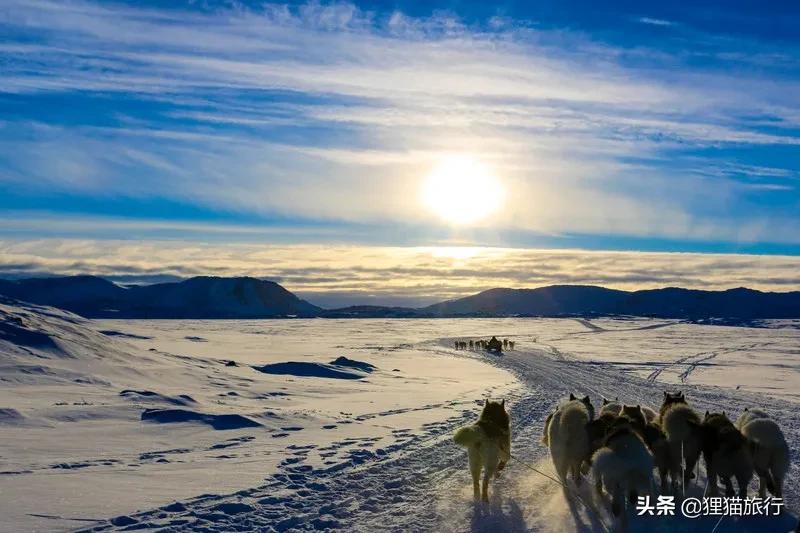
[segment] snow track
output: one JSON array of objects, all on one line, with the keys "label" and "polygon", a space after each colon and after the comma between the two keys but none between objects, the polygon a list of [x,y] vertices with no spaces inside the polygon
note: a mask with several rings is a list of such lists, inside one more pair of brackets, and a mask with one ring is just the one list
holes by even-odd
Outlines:
[{"label": "snow track", "polygon": [[[471,405],[451,405],[452,416],[380,449],[367,448],[345,461],[322,469],[305,463],[302,453],[293,452],[296,460],[284,462],[279,472],[267,478],[262,485],[227,495],[207,495],[95,525],[82,531],[153,529],[167,532],[190,531],[282,531],[340,529],[348,531],[469,531],[498,533],[508,531],[601,531],[599,520],[612,529],[616,527],[605,507],[606,502],[596,498],[586,482],[578,490],[591,509],[573,497],[565,497],[562,487],[512,461],[491,489],[489,504],[474,503],[465,452],[452,442],[452,431],[477,417],[479,401]],[[657,381],[662,366],[644,379],[622,372],[612,364],[573,359],[552,346],[550,351],[530,349],[509,352],[503,356],[478,355],[487,363],[514,373],[520,385],[506,398],[511,407],[513,430],[512,453],[521,461],[552,474],[547,450],[539,444],[543,422],[558,400],[568,393],[588,394],[597,406],[602,396],[619,397],[622,402],[658,407],[665,386]],[[796,459],[800,440],[800,419],[796,404],[736,390],[683,384],[681,388],[697,411],[724,410],[734,419],[745,407],[766,407],[781,423]],[[725,519],[719,531],[787,531],[794,528],[798,500],[797,463],[794,459],[784,492],[791,512],[770,521]],[[717,520],[641,520],[631,517],[631,530],[711,531]],[[424,345],[434,355],[438,352],[474,357],[474,353],[450,351],[451,339]],[[703,353],[677,360],[671,365],[688,364],[686,373],[717,353]]]}]

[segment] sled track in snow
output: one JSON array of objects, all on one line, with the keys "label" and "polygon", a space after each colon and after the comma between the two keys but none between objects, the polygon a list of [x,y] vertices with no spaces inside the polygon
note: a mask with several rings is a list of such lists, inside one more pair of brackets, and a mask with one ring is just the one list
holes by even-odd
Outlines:
[{"label": "sled track in snow", "polygon": [[752,350],[757,347],[772,344],[770,343],[754,343],[751,344],[712,351],[707,351],[680,358],[672,362],[661,365],[648,375],[646,380],[650,382],[655,382],[665,370],[686,365],[686,369],[682,372],[678,374],[682,384],[685,385],[691,373],[695,371],[697,367],[707,363],[720,355],[729,353]]},{"label": "sled track in snow", "polygon": [[[317,469],[300,462],[284,466],[260,486],[226,495],[206,495],[161,508],[131,515],[127,520],[101,523],[80,531],[107,531],[134,528],[171,532],[194,531],[291,531],[337,529],[349,531],[468,531],[494,533],[502,531],[597,531],[596,519],[611,524],[607,511],[588,511],[578,502],[563,499],[560,487],[512,462],[494,485],[490,504],[473,504],[465,453],[451,441],[454,429],[473,421],[480,408],[477,404],[464,407],[442,423],[429,425],[412,439],[376,450],[329,468]],[[540,350],[517,351],[501,356],[483,356],[486,363],[508,370],[520,380],[520,386],[507,398],[512,414],[513,453],[517,458],[552,474],[547,450],[539,444],[544,420],[561,398],[570,392],[590,395],[596,406],[602,396],[619,397],[622,402],[658,407],[664,387],[656,381],[660,372],[643,379],[620,372],[612,366],[563,358],[562,352],[550,353]],[[800,421],[796,404],[747,393],[711,387],[682,386],[692,404],[699,412],[708,409],[737,413],[748,406],[767,406],[781,422],[791,446],[800,440]],[[797,509],[797,468],[794,460],[784,492],[790,508]],[[463,354],[449,350],[447,340],[431,349],[476,358],[476,353]],[[707,352],[678,360],[673,365],[698,357],[713,357]],[[582,494],[592,497],[585,482]]]}]

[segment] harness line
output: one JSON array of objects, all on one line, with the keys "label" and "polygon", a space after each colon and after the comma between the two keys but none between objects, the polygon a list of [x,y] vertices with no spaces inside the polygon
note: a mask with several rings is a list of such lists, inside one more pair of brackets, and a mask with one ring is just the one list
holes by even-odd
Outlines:
[{"label": "harness line", "polygon": [[712,529],[711,533],[715,533],[725,515],[721,515],[719,519],[713,529]]},{"label": "harness line", "polygon": [[579,493],[571,491],[568,486],[558,479],[552,476],[521,460],[512,454],[509,453],[509,457],[519,463],[531,470],[539,474],[563,487],[569,496],[574,496],[586,509],[595,514],[597,521],[600,525],[605,533],[610,533],[610,531],[603,521],[595,508],[591,506],[583,499]]}]

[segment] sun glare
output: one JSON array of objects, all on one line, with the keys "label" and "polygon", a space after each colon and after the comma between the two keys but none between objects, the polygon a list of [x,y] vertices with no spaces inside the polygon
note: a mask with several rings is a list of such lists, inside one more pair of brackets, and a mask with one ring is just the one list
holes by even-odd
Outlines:
[{"label": "sun glare", "polygon": [[488,167],[476,159],[468,156],[448,156],[440,161],[434,168],[423,185],[422,198],[425,206],[448,223],[459,225],[474,223],[486,218],[500,208],[504,197],[504,191],[501,184]]}]

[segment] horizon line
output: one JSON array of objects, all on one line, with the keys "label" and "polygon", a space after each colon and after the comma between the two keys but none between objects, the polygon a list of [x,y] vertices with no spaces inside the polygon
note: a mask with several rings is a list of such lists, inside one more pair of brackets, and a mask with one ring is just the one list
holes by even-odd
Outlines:
[{"label": "horizon line", "polygon": [[58,274],[8,278],[0,272],[0,281],[16,282],[30,280],[81,278],[91,278],[103,280],[124,289],[136,286],[147,286],[163,284],[176,284],[199,278],[224,279],[249,279],[276,284],[295,296],[325,311],[333,311],[357,307],[368,307],[418,310],[437,305],[467,298],[491,291],[503,290],[514,291],[531,291],[559,287],[594,288],[631,294],[642,292],[673,290],[715,293],[721,293],[740,290],[744,290],[764,294],[787,294],[800,293],[800,290],[776,291],[766,291],[743,286],[739,286],[722,289],[702,289],[677,286],[662,286],[650,288],[632,290],[620,289],[603,285],[559,283],[529,287],[492,287],[474,292],[464,296],[439,300],[431,304],[420,306],[410,306],[372,303],[358,303],[335,307],[326,307],[315,304],[310,300],[308,295],[336,295],[338,291],[294,291],[277,281],[263,277],[251,276],[232,276],[200,275],[178,278],[166,281],[158,281],[150,283],[120,283],[102,275],[88,274],[58,275]]}]

